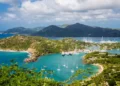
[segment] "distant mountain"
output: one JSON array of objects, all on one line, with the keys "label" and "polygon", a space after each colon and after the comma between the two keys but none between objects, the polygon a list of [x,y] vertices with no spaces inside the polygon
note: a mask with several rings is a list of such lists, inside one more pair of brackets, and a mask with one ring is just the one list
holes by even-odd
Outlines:
[{"label": "distant mountain", "polygon": [[101,36],[108,37],[120,37],[120,30],[106,28],[96,27],[92,27],[87,25],[76,23],[76,24],[65,26],[67,27],[63,28],[53,25],[47,27],[42,30],[32,34],[33,35],[38,36],[53,37],[89,37],[87,36],[92,37],[103,37]]},{"label": "distant mountain", "polygon": [[16,34],[31,35],[37,36],[52,37],[89,37],[87,36],[92,37],[103,37],[101,36],[106,37],[120,37],[120,30],[107,28],[97,27],[93,27],[86,25],[78,23],[70,25],[62,25],[58,26],[52,25],[49,26],[44,28],[45,27],[30,28],[18,27],[10,29],[7,29],[9,30],[2,32],[5,33],[11,34]]},{"label": "distant mountain", "polygon": [[12,34],[19,34],[30,35],[34,33],[43,29],[43,27],[31,28],[18,27],[10,29],[9,29],[3,32],[3,33]]},{"label": "distant mountain", "polygon": [[61,36],[61,34],[59,34],[63,31],[62,30],[61,28],[54,25],[50,25],[52,26],[47,27],[42,30],[41,30],[36,33],[32,34],[33,35],[40,36],[38,35],[43,36],[51,36],[49,37],[56,36]]}]

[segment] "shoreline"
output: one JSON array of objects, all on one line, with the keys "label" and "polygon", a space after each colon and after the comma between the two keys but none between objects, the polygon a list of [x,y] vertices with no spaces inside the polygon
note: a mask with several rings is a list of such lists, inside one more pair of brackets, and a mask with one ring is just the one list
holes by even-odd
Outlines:
[{"label": "shoreline", "polygon": [[[96,73],[89,77],[83,80],[83,81],[87,81],[91,80],[91,78],[95,77],[102,73],[104,69],[103,65],[102,65],[98,63],[93,63],[95,64],[90,64],[98,67],[98,71]],[[83,56],[83,61],[85,57],[86,56]]]},{"label": "shoreline", "polygon": [[32,57],[32,53],[28,51],[23,50],[19,51],[17,50],[13,50],[5,49],[7,50],[3,49],[0,49],[1,52],[15,52],[24,53],[28,53],[28,58],[27,56],[24,60],[24,62],[27,62],[25,60],[27,59],[31,60],[32,59],[33,61]]},{"label": "shoreline", "polygon": [[[23,51],[13,50],[5,49],[7,50],[1,49],[0,50],[0,51],[7,52],[23,52],[28,53],[28,57],[26,58],[25,58],[24,62],[27,58],[28,60],[32,59],[33,61],[32,53],[28,51],[22,50]],[[92,77],[94,77],[98,75],[103,72],[104,68],[102,65],[97,63],[98,64],[91,64],[98,67],[99,68],[97,73],[90,77],[88,79]],[[83,60],[85,58],[83,55]],[[78,53],[78,52],[77,51],[77,53]],[[34,59],[35,59],[35,58],[34,57]]]},{"label": "shoreline", "polygon": [[[28,58],[27,56],[24,60],[24,62],[28,63],[31,62],[35,62],[37,59],[37,57],[34,57],[34,53],[33,53],[28,50],[26,51],[22,50],[24,51],[13,50],[5,49],[7,50],[1,49],[0,50],[0,51],[7,52],[23,52],[28,53]],[[87,78],[83,80],[83,82],[86,81],[90,81],[92,78],[97,76],[102,73],[104,69],[103,65],[97,63],[95,64],[91,64],[98,67],[98,71],[94,74]],[[83,58],[84,61],[85,56],[81,57]]]},{"label": "shoreline", "polygon": [[23,52],[31,54],[29,53],[31,52],[26,51],[22,51],[14,50],[5,49],[7,50],[1,49],[0,50],[0,51],[7,52]]},{"label": "shoreline", "polygon": [[104,68],[101,64],[95,63],[97,64],[91,64],[98,67],[99,68],[97,72],[91,76],[83,80],[83,82],[86,81],[90,81],[92,78],[97,76],[103,72]]},{"label": "shoreline", "polygon": [[98,67],[99,67],[99,69],[97,73],[94,75],[96,76],[102,73],[104,69],[104,67],[100,64],[96,63],[98,64],[91,64]]}]

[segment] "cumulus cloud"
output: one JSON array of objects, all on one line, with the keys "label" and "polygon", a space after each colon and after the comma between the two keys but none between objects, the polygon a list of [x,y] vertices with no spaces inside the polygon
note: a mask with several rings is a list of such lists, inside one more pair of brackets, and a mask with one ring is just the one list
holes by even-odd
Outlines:
[{"label": "cumulus cloud", "polygon": [[25,1],[21,6],[20,10],[22,10],[20,11],[24,13],[28,14],[26,13],[31,14],[43,14],[52,13],[56,10],[52,9],[52,7],[48,5],[50,4],[45,3],[45,1],[37,1],[33,2],[29,1]]},{"label": "cumulus cloud", "polygon": [[[2,14],[2,19],[5,20],[9,19],[16,21],[20,21],[25,23],[25,22],[30,24],[34,23],[43,22],[41,23],[46,23],[51,22],[49,23],[56,22],[71,22],[88,21],[103,21],[111,19],[119,19],[120,17],[120,0],[22,0],[20,6],[15,7],[15,6],[10,7],[12,8],[8,8],[8,12],[6,12],[3,16]],[[0,0],[0,3],[5,3],[13,5],[15,5],[15,3],[18,3],[17,0]]]},{"label": "cumulus cloud", "polygon": [[11,22],[14,21],[19,20],[19,16],[18,18],[17,15],[12,13],[5,13],[4,16],[1,17],[1,20],[4,21],[9,22],[7,21]]},{"label": "cumulus cloud", "polygon": [[64,8],[62,9],[75,10],[83,11],[85,10],[89,10],[104,9],[108,9],[106,8],[111,9],[120,7],[120,0],[56,0],[56,3],[62,7]]}]

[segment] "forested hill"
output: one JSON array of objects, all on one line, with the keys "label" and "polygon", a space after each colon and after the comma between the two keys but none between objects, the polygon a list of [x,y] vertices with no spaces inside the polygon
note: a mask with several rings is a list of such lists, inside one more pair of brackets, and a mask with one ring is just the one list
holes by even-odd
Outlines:
[{"label": "forested hill", "polygon": [[7,30],[2,33],[5,34],[19,34],[30,35],[39,31],[44,28],[42,27],[32,28],[18,27],[14,27],[16,28],[12,28]]},{"label": "forested hill", "polygon": [[120,30],[112,29],[97,27],[93,27],[77,23],[76,24],[70,25],[66,26],[68,27],[62,28],[58,27],[53,25],[49,26],[38,32],[33,34],[34,35],[38,36],[53,37],[89,37],[87,36],[92,37],[103,37],[101,36],[108,37],[120,37]]},{"label": "forested hill", "polygon": [[82,49],[86,48],[85,47],[85,46],[89,46],[92,44],[88,43],[87,43],[79,41],[69,38],[64,39],[60,40],[51,40],[43,37],[37,36],[39,37],[35,36],[29,36],[15,35],[17,36],[8,37],[10,38],[1,39],[0,42],[0,49],[3,50],[8,50],[23,51],[27,51],[31,53],[32,53],[31,56],[31,57],[36,59],[40,56],[47,54],[54,53],[59,53],[63,51],[71,51],[75,49],[77,45],[77,48]]},{"label": "forested hill", "polygon": [[64,27],[57,26],[53,25],[47,26],[49,27],[40,28],[36,28],[30,29],[22,27],[15,28],[9,29],[3,33],[8,33],[23,34],[38,36],[51,37],[89,37],[87,36],[92,37],[103,37],[101,36],[106,37],[120,37],[120,30],[118,29],[103,28],[101,27],[93,27],[86,25],[78,23],[70,25],[67,25]]}]

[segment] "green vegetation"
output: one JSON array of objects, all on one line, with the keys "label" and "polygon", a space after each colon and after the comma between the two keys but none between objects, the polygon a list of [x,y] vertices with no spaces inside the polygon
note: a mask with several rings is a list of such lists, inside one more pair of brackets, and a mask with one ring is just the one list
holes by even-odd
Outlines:
[{"label": "green vegetation", "polygon": [[109,50],[112,49],[120,49],[120,43],[119,42],[117,43],[106,43],[100,44],[101,49],[104,49],[105,48]]},{"label": "green vegetation", "polygon": [[106,52],[107,53],[96,52],[94,52],[86,55],[84,60],[85,60],[86,63],[91,64],[98,63],[104,66],[104,71],[99,75],[93,78],[89,81],[89,83],[93,83],[97,85],[96,86],[98,85],[96,84],[100,84],[100,86],[105,86],[103,85],[108,84],[110,86],[120,86],[120,55],[115,54],[114,56],[114,54],[110,54]]},{"label": "green vegetation", "polygon": [[17,35],[9,38],[3,39],[0,40],[0,48],[3,49],[8,50],[6,49],[11,50],[18,50],[16,51],[27,50],[30,46],[31,44],[37,41],[42,41],[46,39],[41,37],[37,37],[23,36]]},{"label": "green vegetation", "polygon": [[88,43],[87,43],[79,41],[73,40],[75,39],[68,38],[61,40],[51,40],[46,38],[34,36],[26,36],[16,35],[18,36],[9,37],[11,38],[1,39],[0,42],[0,49],[6,50],[10,50],[23,51],[21,50],[30,51],[28,52],[32,53],[32,57],[36,57],[35,58],[40,56],[43,55],[53,53],[59,53],[63,51],[68,51],[72,50],[72,51],[77,47],[78,49],[82,49],[86,47],[84,46],[89,46],[92,44]]},{"label": "green vegetation", "polygon": [[14,63],[12,64],[10,65],[12,66],[7,66],[3,65],[5,66],[0,66],[0,86],[60,86],[62,83],[54,81],[55,80],[47,78],[43,78],[41,77],[45,76],[49,74],[52,74],[52,71],[45,71],[35,72],[35,70],[33,69],[31,70],[26,68],[20,67],[16,64]]},{"label": "green vegetation", "polygon": [[[13,59],[12,62],[10,66],[5,65],[1,65],[0,68],[0,86],[71,86],[70,84],[66,84],[72,81],[80,74],[86,74],[84,73],[88,74],[93,72],[89,72],[92,70],[89,69],[85,71],[86,70],[80,70],[82,69],[77,70],[76,73],[67,80],[63,82],[58,82],[53,79],[46,77],[49,75],[53,75],[54,73],[54,71],[50,70],[42,70],[38,72],[34,72],[37,70],[33,69],[28,69],[25,67],[26,68],[18,66],[17,63],[13,62],[15,61]],[[77,85],[81,86],[83,85],[82,81],[81,80],[80,82],[79,80],[80,84]],[[84,75],[83,79],[86,78]]]}]

